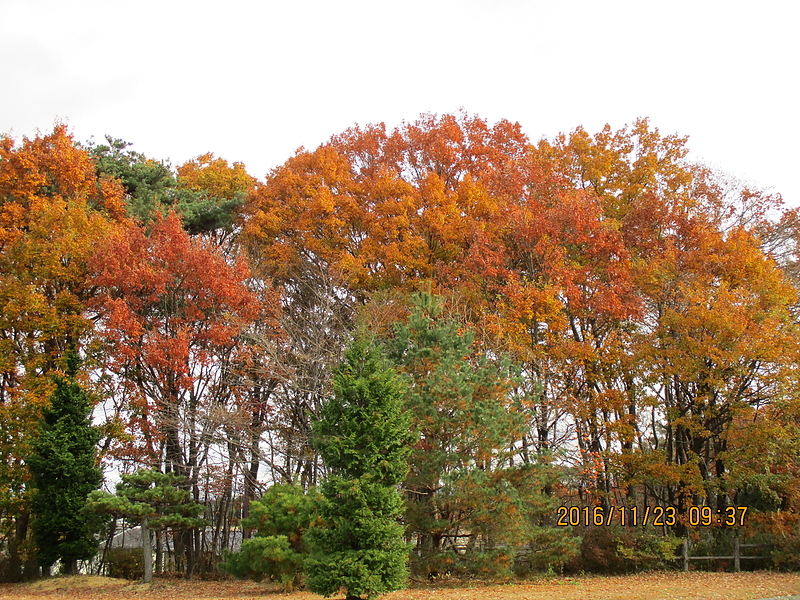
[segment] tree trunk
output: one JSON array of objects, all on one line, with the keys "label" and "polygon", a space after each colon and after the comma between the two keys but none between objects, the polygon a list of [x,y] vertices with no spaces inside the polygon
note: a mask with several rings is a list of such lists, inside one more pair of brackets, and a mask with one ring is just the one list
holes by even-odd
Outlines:
[{"label": "tree trunk", "polygon": [[143,580],[146,584],[152,581],[153,569],[153,564],[152,549],[150,531],[146,519],[142,519],[141,524],[141,535],[143,551],[144,565],[144,575]]},{"label": "tree trunk", "polygon": [[74,559],[64,564],[64,570],[66,575],[79,575],[78,564],[78,560]]},{"label": "tree trunk", "polygon": [[[254,408],[250,432],[250,445],[249,449],[250,459],[249,467],[245,472],[245,483],[242,513],[242,519],[250,517],[250,502],[255,498],[258,472],[260,464],[260,450],[259,446],[261,437],[260,431],[264,420],[264,416],[263,411]],[[243,539],[249,539],[251,535],[251,529],[243,527],[242,534]]]},{"label": "tree trunk", "polygon": [[28,527],[30,515],[27,511],[24,511],[16,518],[14,531],[8,542],[8,570],[6,580],[10,582],[17,582],[22,581],[23,577],[22,566],[22,558],[19,551],[20,547],[26,538],[28,533]]},{"label": "tree trunk", "polygon": [[160,575],[163,571],[163,558],[162,531],[164,530],[159,530],[156,534],[156,553],[155,572]]},{"label": "tree trunk", "polygon": [[183,537],[185,555],[186,557],[186,570],[185,575],[186,579],[190,579],[194,573],[195,563],[195,535],[196,529],[186,529],[179,534]]}]

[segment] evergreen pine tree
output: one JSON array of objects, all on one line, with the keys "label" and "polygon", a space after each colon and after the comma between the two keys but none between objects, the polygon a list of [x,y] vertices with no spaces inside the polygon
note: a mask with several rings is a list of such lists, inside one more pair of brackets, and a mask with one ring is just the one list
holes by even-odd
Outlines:
[{"label": "evergreen pine tree", "polygon": [[398,487],[406,475],[410,441],[409,420],[402,410],[403,384],[374,347],[364,340],[356,340],[347,351],[344,362],[334,374],[334,397],[325,403],[313,428],[314,443],[331,474],[321,486],[324,499],[321,514],[324,525],[310,529],[307,536],[311,546],[311,554],[306,564],[307,585],[310,590],[328,596],[344,590],[348,599],[371,598],[402,588],[407,577],[408,548],[402,539],[404,528],[399,522],[403,512],[403,503]]},{"label": "evergreen pine tree", "polygon": [[171,473],[162,473],[154,470],[142,469],[134,473],[121,476],[122,481],[117,485],[116,496],[103,491],[96,491],[90,494],[85,511],[89,513],[110,515],[124,518],[133,524],[137,524],[141,527],[144,571],[144,582],[151,582],[153,573],[152,558],[151,531],[171,528],[173,532],[207,526],[208,522],[198,516],[205,510],[201,504],[193,502],[189,491],[181,488],[186,484],[186,477],[181,477]]},{"label": "evergreen pine tree", "polygon": [[93,534],[92,517],[81,511],[90,492],[98,488],[102,481],[102,473],[97,463],[96,445],[101,435],[98,428],[91,426],[91,405],[87,394],[75,381],[79,363],[77,353],[72,351],[67,354],[67,377],[58,377],[50,406],[43,410],[39,436],[32,446],[32,452],[27,461],[32,477],[32,486],[35,490],[31,505],[34,536],[38,549],[37,560],[47,574],[55,562],[60,559],[64,573],[75,574],[78,560],[91,558],[96,552],[98,543]]},{"label": "evergreen pine tree", "polygon": [[283,589],[290,590],[300,584],[303,578],[304,564],[309,551],[305,533],[316,524],[321,497],[315,487],[305,492],[301,486],[294,484],[275,484],[257,501],[251,503],[249,517],[239,522],[242,526],[256,529],[255,537],[243,540],[241,548],[238,552],[224,554],[225,560],[217,568],[238,578],[249,578],[259,581],[266,577],[278,580]]},{"label": "evergreen pine tree", "polygon": [[[511,393],[514,382],[514,373],[508,361],[500,356],[491,356],[473,346],[474,333],[448,317],[439,298],[429,293],[419,293],[412,297],[412,310],[407,322],[395,324],[394,338],[386,341],[387,357],[407,379],[405,405],[411,418],[415,439],[409,461],[410,470],[405,482],[407,506],[405,516],[407,531],[417,542],[410,567],[419,574],[432,574],[445,569],[455,573],[462,567],[468,572],[477,568],[502,576],[508,575],[514,547],[529,542],[534,534],[532,525],[540,515],[553,511],[541,493],[546,475],[546,465],[528,464],[514,460],[514,444],[526,431],[525,415]],[[446,546],[453,536],[465,531],[481,542],[471,544],[466,553],[454,563],[454,554]],[[501,550],[483,552],[482,547],[493,547]]]}]

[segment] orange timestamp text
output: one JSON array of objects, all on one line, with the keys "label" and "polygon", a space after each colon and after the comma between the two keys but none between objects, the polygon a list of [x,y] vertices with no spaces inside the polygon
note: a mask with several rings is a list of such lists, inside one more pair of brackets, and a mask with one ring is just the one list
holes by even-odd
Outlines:
[{"label": "orange timestamp text", "polygon": [[607,510],[600,506],[591,507],[563,506],[557,509],[557,526],[609,526],[616,524],[623,526],[675,526],[680,520],[690,527],[707,526],[717,526],[732,527],[743,526],[748,507],[744,506],[732,506],[715,510],[708,506],[692,506],[682,516],[674,506],[648,506],[643,508],[619,506]]}]

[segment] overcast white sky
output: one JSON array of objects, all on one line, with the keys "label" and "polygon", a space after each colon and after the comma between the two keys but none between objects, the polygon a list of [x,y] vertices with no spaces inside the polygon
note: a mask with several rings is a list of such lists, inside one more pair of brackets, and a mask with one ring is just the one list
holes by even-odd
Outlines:
[{"label": "overcast white sky", "polygon": [[134,143],[134,149],[174,165],[207,151],[232,161],[240,160],[259,178],[291,156],[300,145],[311,149],[351,125],[383,121],[390,127],[425,112],[448,113],[461,107],[488,120],[518,120],[532,141],[583,125],[591,133],[610,123],[614,129],[645,116],[662,132],[688,135],[692,156],[755,184],[782,193],[788,205],[800,205],[800,186],[797,175],[800,137],[798,90],[800,46],[794,2],[780,1],[609,1],[589,0],[333,1],[71,0],[0,0],[0,132],[19,136],[50,130],[57,117],[67,121],[79,141],[110,134]]}]

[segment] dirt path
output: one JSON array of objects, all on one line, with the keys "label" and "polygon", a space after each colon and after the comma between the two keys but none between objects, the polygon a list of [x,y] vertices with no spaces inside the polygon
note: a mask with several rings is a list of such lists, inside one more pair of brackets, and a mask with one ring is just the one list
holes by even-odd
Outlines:
[{"label": "dirt path", "polygon": [[[675,573],[671,572],[617,577],[585,577],[550,579],[535,583],[448,588],[433,588],[405,590],[385,596],[386,600],[681,600],[688,599],[715,600],[749,600],[795,596],[800,600],[800,573]],[[240,600],[248,599],[303,600],[321,600],[320,596],[305,592],[288,594],[278,592],[269,586],[248,582],[223,581],[211,582],[172,580],[159,580],[149,585],[140,584],[106,578],[83,577],[55,578],[30,584],[0,586],[0,600],[67,599],[96,600]]]}]

